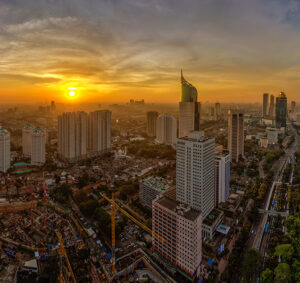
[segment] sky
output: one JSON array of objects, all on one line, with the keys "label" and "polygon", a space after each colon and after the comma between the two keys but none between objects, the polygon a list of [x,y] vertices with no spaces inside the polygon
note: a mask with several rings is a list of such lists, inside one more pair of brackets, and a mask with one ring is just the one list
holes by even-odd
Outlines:
[{"label": "sky", "polygon": [[[180,100],[180,70],[182,67],[185,78],[197,88],[199,101],[224,102],[262,102],[262,93],[267,92],[277,95],[284,90],[289,100],[300,100],[300,0],[37,0],[0,0],[0,98],[2,103],[38,103],[53,100],[60,102],[73,100],[79,102],[124,102],[130,99],[143,99],[147,102],[176,102]],[[76,95],[72,98],[68,95],[69,87],[76,88]]]}]

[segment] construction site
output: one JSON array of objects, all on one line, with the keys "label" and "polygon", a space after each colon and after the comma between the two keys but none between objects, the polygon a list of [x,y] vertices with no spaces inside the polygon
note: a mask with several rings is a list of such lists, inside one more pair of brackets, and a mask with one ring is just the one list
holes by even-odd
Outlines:
[{"label": "construction site", "polygon": [[1,256],[0,261],[0,282],[6,283],[13,282],[56,282],[60,277],[60,282],[64,282],[70,278],[74,278],[78,282],[92,282],[93,272],[89,272],[92,267],[89,262],[90,254],[90,248],[86,247],[81,237],[82,233],[80,226],[74,217],[66,210],[50,202],[43,203],[38,201],[22,202],[6,202],[2,201],[0,204],[0,249]]},{"label": "construction site", "polygon": [[155,236],[149,228],[129,214],[114,202],[114,198],[110,199],[102,195],[111,205],[112,235],[111,243],[104,242],[89,234],[89,230],[82,223],[77,214],[60,206],[45,198],[37,199],[30,197],[22,201],[18,198],[14,201],[2,198],[0,202],[0,283],[21,282],[109,282],[134,282],[138,281],[149,282],[165,282],[166,277],[169,282],[173,281],[151,258],[141,247],[142,242],[123,245],[124,252],[120,252],[121,248],[116,248],[115,229],[115,216],[116,212],[125,214],[129,219],[129,224],[123,232],[129,238],[133,231],[138,231],[142,234]]}]

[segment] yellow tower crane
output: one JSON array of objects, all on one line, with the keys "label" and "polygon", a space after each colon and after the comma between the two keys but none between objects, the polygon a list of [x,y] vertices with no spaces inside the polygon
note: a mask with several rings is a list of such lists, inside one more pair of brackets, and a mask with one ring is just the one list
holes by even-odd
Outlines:
[{"label": "yellow tower crane", "polygon": [[165,241],[163,238],[155,233],[149,228],[144,224],[135,218],[117,204],[114,199],[114,194],[112,194],[112,199],[110,199],[104,194],[102,194],[102,197],[106,200],[112,205],[111,210],[111,218],[112,238],[112,271],[114,275],[116,272],[116,268],[115,263],[116,265],[115,252],[115,213],[116,209],[118,210],[127,217],[149,234],[163,242]]},{"label": "yellow tower crane", "polygon": [[60,262],[61,266],[60,267],[60,283],[61,283],[65,282],[63,281],[62,266],[62,257],[63,255],[65,259],[70,273],[73,281],[75,283],[77,283],[76,279],[74,274],[70,263],[68,258],[67,253],[64,246],[62,236],[60,232],[56,232],[59,242],[60,246],[59,248]]}]

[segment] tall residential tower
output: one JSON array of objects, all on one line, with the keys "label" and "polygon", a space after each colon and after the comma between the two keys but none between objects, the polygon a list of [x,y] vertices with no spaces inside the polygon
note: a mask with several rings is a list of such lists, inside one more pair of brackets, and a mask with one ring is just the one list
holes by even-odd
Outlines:
[{"label": "tall residential tower", "polygon": [[98,155],[107,152],[111,147],[111,112],[107,110],[99,110],[90,113],[89,116],[88,134],[89,140],[89,149],[93,155]]},{"label": "tall residential tower", "polygon": [[0,172],[6,172],[10,167],[10,133],[6,130],[1,127],[0,128]]},{"label": "tall residential tower", "polygon": [[32,142],[32,134],[34,127],[34,126],[30,124],[27,124],[23,127],[22,132],[22,148],[23,154],[25,157],[29,157],[31,156]]},{"label": "tall residential tower", "polygon": [[58,116],[58,153],[61,158],[67,160],[65,161],[73,162],[77,160],[82,159],[86,157],[87,151],[87,114],[84,112],[68,112]]},{"label": "tall residential tower", "polygon": [[157,117],[156,133],[156,140],[158,143],[170,145],[174,145],[176,144],[177,132],[177,121],[175,117],[169,114],[162,114]]},{"label": "tall residential tower", "polygon": [[238,162],[240,158],[244,158],[244,117],[243,113],[237,112],[230,110],[229,109],[228,114],[228,149],[231,155],[231,160]]},{"label": "tall residential tower", "polygon": [[42,166],[45,162],[45,134],[44,130],[38,127],[32,131],[32,139],[31,160],[31,164],[37,166]]},{"label": "tall residential tower", "polygon": [[147,135],[151,137],[155,137],[156,135],[156,121],[158,116],[158,112],[154,111],[151,111],[147,112]]}]

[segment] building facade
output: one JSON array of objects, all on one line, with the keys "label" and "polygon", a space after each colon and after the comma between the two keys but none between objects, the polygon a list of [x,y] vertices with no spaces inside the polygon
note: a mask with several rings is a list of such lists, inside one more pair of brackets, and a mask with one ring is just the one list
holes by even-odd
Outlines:
[{"label": "building facade", "polygon": [[31,164],[37,166],[42,166],[45,162],[46,161],[45,154],[45,133],[43,129],[39,128],[35,128],[32,132],[32,140],[31,159]]},{"label": "building facade", "polygon": [[273,119],[275,118],[275,100],[274,95],[271,95],[270,98],[269,114],[269,117]]},{"label": "building facade", "polygon": [[287,109],[287,98],[284,92],[281,92],[277,98],[276,96],[276,127],[280,129],[281,128],[286,128]]},{"label": "building facade", "polygon": [[291,111],[292,113],[295,112],[296,106],[296,102],[295,101],[291,101]]},{"label": "building facade", "polygon": [[226,202],[229,196],[230,174],[230,160],[231,160],[229,151],[225,150],[223,152],[216,155],[215,158],[215,207],[217,207],[219,203]]},{"label": "building facade", "polygon": [[107,152],[111,149],[111,111],[105,110],[99,110],[90,113],[89,116],[88,134],[89,140],[89,148],[93,155],[98,155]]},{"label": "building facade", "polygon": [[263,96],[263,108],[262,110],[264,119],[266,117],[268,117],[269,107],[269,95],[268,93],[264,93]]},{"label": "building facade", "polygon": [[169,183],[164,179],[160,177],[154,176],[150,176],[140,181],[139,186],[139,198],[141,203],[145,206],[151,209],[152,209],[152,201],[159,195],[164,193],[171,187]]},{"label": "building facade", "polygon": [[177,121],[175,117],[169,114],[162,114],[158,116],[156,123],[156,141],[159,143],[169,145],[174,145],[176,144],[177,132]]},{"label": "building facade", "polygon": [[156,135],[156,125],[158,114],[158,112],[154,111],[151,111],[147,112],[147,135],[151,137],[155,137]]},{"label": "building facade", "polygon": [[202,259],[202,241],[201,237],[202,233],[202,219],[201,212],[194,210],[188,206],[179,203],[173,199],[164,196],[153,201],[152,208],[152,225],[153,235],[157,235],[159,237],[152,237],[153,250],[191,277],[195,275],[199,276],[200,271],[199,267]]},{"label": "building facade", "polygon": [[4,172],[5,173],[10,167],[10,133],[6,130],[1,127],[0,128],[0,172]]},{"label": "building facade", "polygon": [[67,161],[72,162],[85,158],[87,153],[87,113],[80,111],[82,112],[70,112],[64,113],[58,117],[58,153],[61,158]]},{"label": "building facade", "polygon": [[29,124],[28,124],[24,126],[22,130],[22,150],[23,154],[25,157],[29,157],[31,156],[32,140],[32,134],[34,127],[33,125]]},{"label": "building facade", "polygon": [[179,137],[183,137],[187,136],[190,131],[200,131],[200,116],[201,106],[200,102],[197,102],[197,89],[187,81],[184,78],[181,71],[181,84],[182,88],[181,95],[181,102],[179,102]]},{"label": "building facade", "polygon": [[274,128],[268,128],[266,129],[267,133],[268,145],[274,145],[278,144],[278,129]]},{"label": "building facade", "polygon": [[220,103],[215,103],[215,112],[216,120],[220,120],[221,118],[221,107]]},{"label": "building facade", "polygon": [[244,158],[244,117],[243,113],[237,112],[230,110],[229,109],[228,114],[228,149],[230,153],[232,162],[233,161],[238,162],[240,158]]},{"label": "building facade", "polygon": [[215,140],[205,137],[203,131],[195,131],[189,133],[188,137],[177,139],[177,146],[176,169],[176,200],[187,205],[196,210],[202,211],[202,215],[203,219],[207,216],[214,207],[214,191],[215,183],[214,185]]}]

